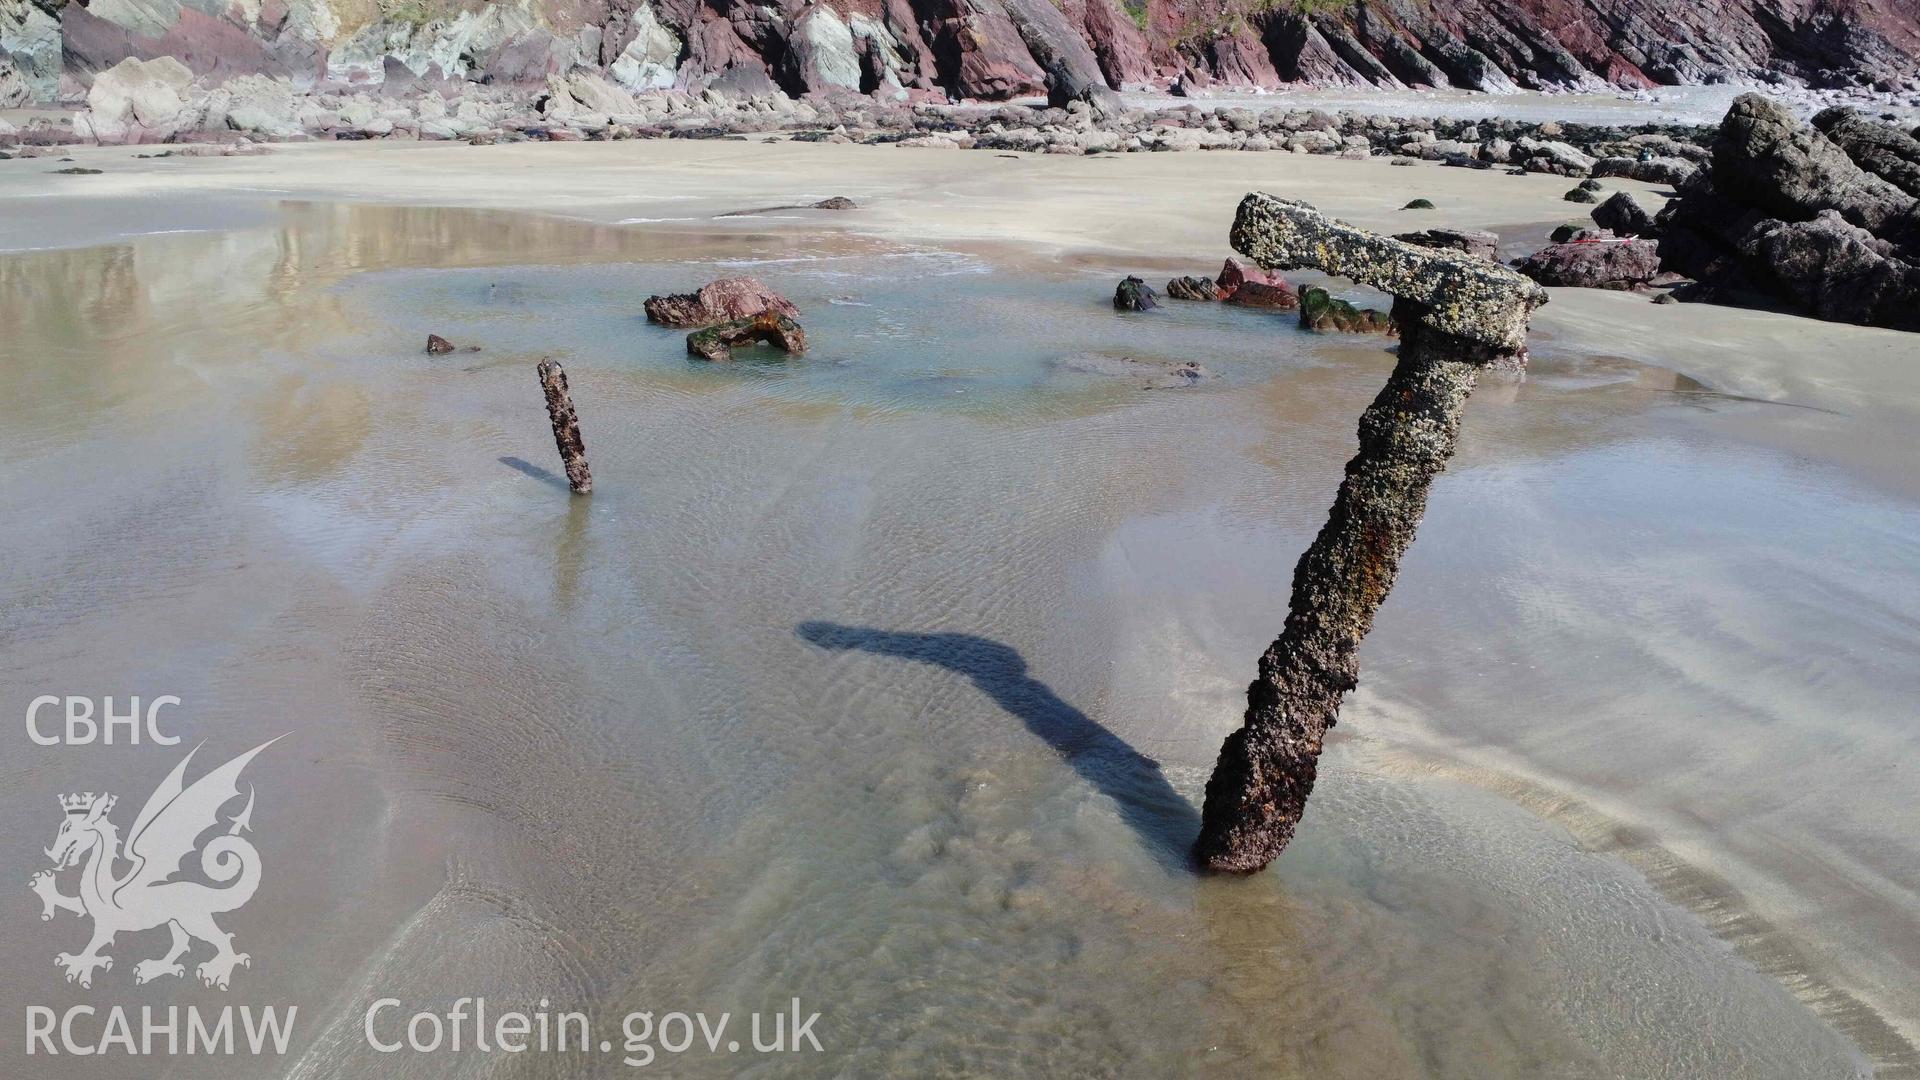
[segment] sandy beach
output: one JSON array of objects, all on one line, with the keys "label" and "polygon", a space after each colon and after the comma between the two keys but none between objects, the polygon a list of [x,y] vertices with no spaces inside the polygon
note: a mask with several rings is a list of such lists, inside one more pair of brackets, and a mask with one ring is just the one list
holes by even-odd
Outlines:
[{"label": "sandy beach", "polygon": [[[521,144],[290,144],[253,157],[148,157],[144,147],[73,148],[76,176],[54,157],[0,161],[0,310],[8,335],[1,587],[8,695],[163,684],[190,702],[193,735],[229,752],[298,729],[271,794],[286,857],[275,905],[247,910],[264,986],[313,1018],[277,1076],[366,1075],[383,1060],[359,1044],[360,1003],[393,984],[626,1005],[672,998],[760,1005],[817,986],[840,1044],[806,1075],[921,1075],[1043,1068],[1060,1075],[1541,1076],[1920,1076],[1920,834],[1916,818],[1920,486],[1910,439],[1920,419],[1920,336],[1602,290],[1557,289],[1532,321],[1530,374],[1483,384],[1399,584],[1374,631],[1297,849],[1260,879],[1205,883],[1171,865],[1258,654],[1284,617],[1290,564],[1324,515],[1361,410],[1392,363],[1380,340],[1312,337],[1269,315],[1183,308],[1159,324],[1113,322],[1113,281],[1214,271],[1240,198],[1269,190],[1367,229],[1488,228],[1517,256],[1587,209],[1564,201],[1568,178],[1276,153],[1037,155],[766,141]],[[815,353],[782,369],[690,370],[675,338],[638,322],[640,300],[723,270],[751,271],[802,302]],[[599,485],[588,508],[557,490],[530,362],[549,353],[569,364]],[[1197,391],[1146,394],[1059,376],[1049,358],[1088,350],[1202,361],[1222,377]],[[16,971],[44,967],[57,945],[25,903],[0,910],[0,957]],[[51,753],[0,762],[9,789],[69,790],[103,771]],[[593,1061],[461,1061],[417,1075],[600,1075]],[[149,746],[112,758],[110,780],[131,793],[177,757]],[[36,864],[51,801],[8,813],[21,868]],[[927,634],[966,635],[963,664],[928,663]],[[417,351],[429,331],[481,349],[431,363]],[[859,208],[725,215],[838,196]],[[1093,769],[1068,764],[1084,742],[1118,748]],[[1612,180],[1654,210],[1668,189]]]}]

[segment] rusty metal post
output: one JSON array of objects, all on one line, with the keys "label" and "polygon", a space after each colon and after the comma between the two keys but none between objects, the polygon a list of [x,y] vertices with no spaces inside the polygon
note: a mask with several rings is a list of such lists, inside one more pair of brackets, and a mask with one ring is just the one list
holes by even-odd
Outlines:
[{"label": "rusty metal post", "polygon": [[592,480],[584,446],[564,369],[552,359],[542,359],[537,368],[557,446],[572,492],[580,496],[592,491]]},{"label": "rusty metal post", "polygon": [[1359,422],[1359,451],[1350,462],[1327,522],[1295,567],[1289,613],[1282,634],[1260,659],[1242,727],[1226,739],[1207,789],[1195,858],[1204,868],[1249,873],[1265,867],[1290,842],[1316,778],[1318,757],[1345,694],[1357,685],[1357,650],[1395,579],[1399,564],[1424,513],[1429,487],[1456,449],[1463,408],[1482,366],[1523,351],[1529,313],[1547,299],[1543,289],[1506,269],[1462,256],[1415,247],[1329,221],[1304,204],[1253,193],[1240,206],[1231,238],[1235,248],[1269,269],[1318,268],[1395,294],[1394,315],[1402,334],[1396,369]]}]

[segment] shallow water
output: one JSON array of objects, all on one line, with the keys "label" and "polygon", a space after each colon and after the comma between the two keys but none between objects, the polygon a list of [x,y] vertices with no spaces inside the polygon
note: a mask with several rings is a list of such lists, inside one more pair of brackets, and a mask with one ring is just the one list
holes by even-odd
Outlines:
[{"label": "shallow water", "polygon": [[[296,204],[274,226],[0,257],[5,353],[0,679],[16,707],[37,693],[180,694],[177,726],[214,761],[291,730],[251,768],[266,884],[228,926],[256,958],[227,995],[172,983],[134,988],[125,968],[165,943],[143,935],[91,992],[64,985],[48,958],[82,935],[73,919],[43,925],[24,890],[0,910],[0,1013],[33,1004],[298,1003],[301,1019],[287,1060],[181,1060],[167,1076],[604,1076],[602,1056],[376,1055],[360,1035],[366,1003],[384,995],[440,1010],[460,995],[595,1011],[818,1009],[824,1053],[769,1060],[683,1055],[672,1075],[1112,1075],[1797,1077],[1906,1074],[1912,986],[1886,986],[1887,1016],[1834,989],[1835,971],[1915,971],[1913,773],[1917,507],[1723,433],[1716,421],[1769,407],[1703,396],[1673,373],[1541,342],[1528,382],[1489,380],[1364,659],[1362,679],[1297,842],[1273,871],[1244,880],[1198,879],[1182,863],[1205,776],[1259,652],[1281,623],[1292,562],[1323,518],[1361,410],[1392,363],[1379,342],[1309,337],[1284,317],[1191,304],[1123,317],[1105,303],[1118,268],[1005,269],[981,255],[752,233],[657,232],[479,212]],[[706,366],[637,314],[644,295],[750,270],[800,304],[813,351]],[[40,867],[61,792],[109,787],[136,802],[180,756],[168,747],[38,749],[15,733],[5,775],[8,868]],[[591,500],[566,495],[531,367],[544,354],[566,363],[597,480]],[[1719,861],[1758,862],[1787,899],[1827,895],[1839,910],[1777,927],[1712,885]],[[1086,353],[1203,361],[1216,379],[1157,392],[1058,363]],[[9,1040],[9,1074],[150,1077],[150,1062],[22,1058]],[[1663,846],[1667,817],[1714,837],[1705,849]],[[428,331],[481,351],[425,357]]]}]

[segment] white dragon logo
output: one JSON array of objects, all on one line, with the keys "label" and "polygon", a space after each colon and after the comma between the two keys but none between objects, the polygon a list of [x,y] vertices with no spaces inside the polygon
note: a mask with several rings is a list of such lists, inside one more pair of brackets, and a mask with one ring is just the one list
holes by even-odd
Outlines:
[{"label": "white dragon logo", "polygon": [[[136,984],[186,973],[180,960],[196,938],[215,947],[215,956],[196,967],[201,983],[226,991],[235,966],[250,966],[250,955],[233,950],[232,936],[218,928],[212,916],[240,908],[253,897],[260,879],[260,857],[255,847],[238,833],[249,828],[254,796],[249,786],[246,805],[223,833],[197,845],[201,834],[221,824],[219,810],[240,794],[236,781],[247,764],[277,738],[252,749],[185,786],[182,777],[197,748],[186,755],[148,799],[135,820],[122,851],[118,829],[108,817],[118,798],[103,792],[60,796],[65,818],[47,855],[56,868],[37,872],[28,884],[43,902],[42,920],[50,920],[58,910],[93,918],[92,937],[84,952],[55,957],[69,981],[90,988],[96,970],[111,970],[114,960],[103,953],[119,933],[135,933],[167,925],[173,937],[164,957],[139,961],[134,968]],[[171,880],[198,846],[202,873],[219,887],[192,880]],[[69,896],[58,891],[56,873],[81,864],[78,895]],[[115,876],[116,863],[132,863],[125,875]]]}]

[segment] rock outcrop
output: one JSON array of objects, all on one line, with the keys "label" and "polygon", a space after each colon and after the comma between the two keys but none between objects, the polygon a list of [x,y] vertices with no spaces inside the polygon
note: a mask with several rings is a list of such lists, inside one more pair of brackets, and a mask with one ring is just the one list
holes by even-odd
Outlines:
[{"label": "rock outcrop", "polygon": [[1920,139],[1893,124],[1869,119],[1852,108],[1836,107],[1817,114],[1813,119],[1812,124],[1843,150],[1855,164],[1915,197],[1920,197]]},{"label": "rock outcrop", "polygon": [[[529,0],[514,5],[441,0],[372,4],[334,0],[275,0],[239,5],[132,0],[90,5],[52,0],[0,0],[0,46],[34,99],[49,100],[65,74],[85,85],[124,59],[177,58],[211,86],[247,74],[285,79],[301,91],[424,81],[530,87],[588,71],[632,92],[672,89],[815,99],[857,94],[900,103],[938,98],[998,101],[1043,94],[1055,108],[1083,101],[1097,114],[1117,108],[1114,88],[1155,86],[1185,93],[1299,83],[1482,90],[1635,88],[1741,80],[1912,93],[1920,47],[1920,8],[1881,0],[1729,0],[1659,6],[1636,0],[1375,0],[1349,3],[1257,3],[1250,0],[848,0],[766,3],[755,0]],[[1590,169],[1560,146],[1526,146],[1522,157],[1552,168]]]},{"label": "rock outcrop", "polygon": [[187,92],[194,75],[186,65],[170,56],[147,61],[129,58],[96,76],[87,96],[87,119],[92,135],[101,141],[135,143],[164,141],[183,125],[189,110]]},{"label": "rock outcrop", "polygon": [[17,64],[10,55],[0,51],[0,109],[18,108],[26,105],[33,100],[33,93]]},{"label": "rock outcrop", "polygon": [[1712,148],[1712,162],[1656,219],[1665,269],[1697,280],[1679,294],[1684,298],[1778,306],[1834,320],[1920,331],[1920,199],[1896,182],[1920,167],[1920,155],[1900,130],[1848,115],[1823,114],[1822,126],[1801,124],[1780,105],[1752,93],[1739,98],[1724,120]]},{"label": "rock outcrop", "polygon": [[643,305],[649,321],[660,325],[682,328],[707,326],[722,322],[747,319],[765,312],[796,318],[799,312],[795,305],[754,277],[734,277],[714,280],[692,293],[650,296]]}]

